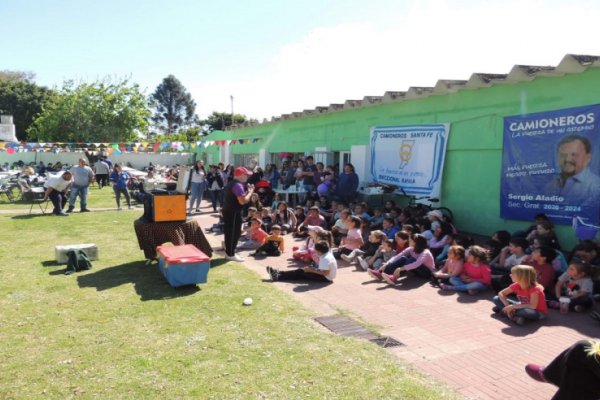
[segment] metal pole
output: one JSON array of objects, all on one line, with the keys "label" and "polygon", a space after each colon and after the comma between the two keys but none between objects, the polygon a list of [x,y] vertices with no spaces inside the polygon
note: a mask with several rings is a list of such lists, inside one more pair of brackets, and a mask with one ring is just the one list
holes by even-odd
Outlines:
[{"label": "metal pole", "polygon": [[231,109],[232,119],[231,126],[233,130],[234,120],[234,114],[233,99],[233,95],[230,95],[231,105]]}]

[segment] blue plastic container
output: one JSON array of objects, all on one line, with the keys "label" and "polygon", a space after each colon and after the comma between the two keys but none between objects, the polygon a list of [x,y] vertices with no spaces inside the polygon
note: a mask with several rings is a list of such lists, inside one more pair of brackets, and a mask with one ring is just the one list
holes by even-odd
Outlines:
[{"label": "blue plastic container", "polygon": [[211,259],[193,245],[184,245],[180,246],[157,246],[158,262],[158,268],[172,287],[177,287],[207,282],[207,277]]}]

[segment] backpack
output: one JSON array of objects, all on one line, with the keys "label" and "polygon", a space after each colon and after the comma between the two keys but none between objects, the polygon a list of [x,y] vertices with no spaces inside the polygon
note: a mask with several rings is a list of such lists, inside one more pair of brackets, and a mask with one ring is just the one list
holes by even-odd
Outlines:
[{"label": "backpack", "polygon": [[67,252],[68,261],[67,266],[65,273],[67,275],[71,274],[78,271],[91,269],[92,265],[85,251],[81,249],[75,249]]}]

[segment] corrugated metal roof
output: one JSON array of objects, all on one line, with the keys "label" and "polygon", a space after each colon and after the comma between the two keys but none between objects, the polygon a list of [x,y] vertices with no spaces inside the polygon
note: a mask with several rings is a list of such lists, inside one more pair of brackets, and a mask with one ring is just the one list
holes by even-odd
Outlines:
[{"label": "corrugated metal roof", "polygon": [[444,95],[466,89],[473,89],[489,87],[499,84],[511,84],[530,81],[538,77],[561,76],[568,74],[582,73],[589,68],[600,67],[600,56],[567,54],[556,67],[548,66],[514,65],[508,74],[473,73],[468,80],[438,80],[434,87],[411,87],[406,91],[387,91],[381,96],[366,96],[361,100],[347,100],[342,104],[331,104],[327,106],[321,106],[301,112],[294,112],[276,117],[272,117],[270,121],[263,120],[263,123],[270,123],[320,114],[371,106],[383,103],[399,102],[411,99],[428,97],[432,95]]}]

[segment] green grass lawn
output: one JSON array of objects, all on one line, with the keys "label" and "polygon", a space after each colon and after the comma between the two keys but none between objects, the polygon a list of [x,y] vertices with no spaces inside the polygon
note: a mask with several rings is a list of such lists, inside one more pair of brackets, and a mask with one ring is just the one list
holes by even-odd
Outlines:
[{"label": "green grass lawn", "polygon": [[[69,398],[176,399],[427,399],[454,398],[454,394],[403,365],[384,350],[364,340],[335,336],[312,322],[313,313],[241,265],[214,258],[207,283],[194,288],[172,289],[153,265],[145,266],[143,254],[138,247],[132,223],[142,212],[119,212],[115,210],[72,215],[67,218],[0,214],[0,399]],[[71,243],[97,243],[101,260],[93,262],[92,270],[64,276],[65,265],[54,264],[54,245]],[[91,208],[114,207],[113,191],[92,189],[89,202]],[[244,297],[253,297],[254,305],[242,306]]]}]

